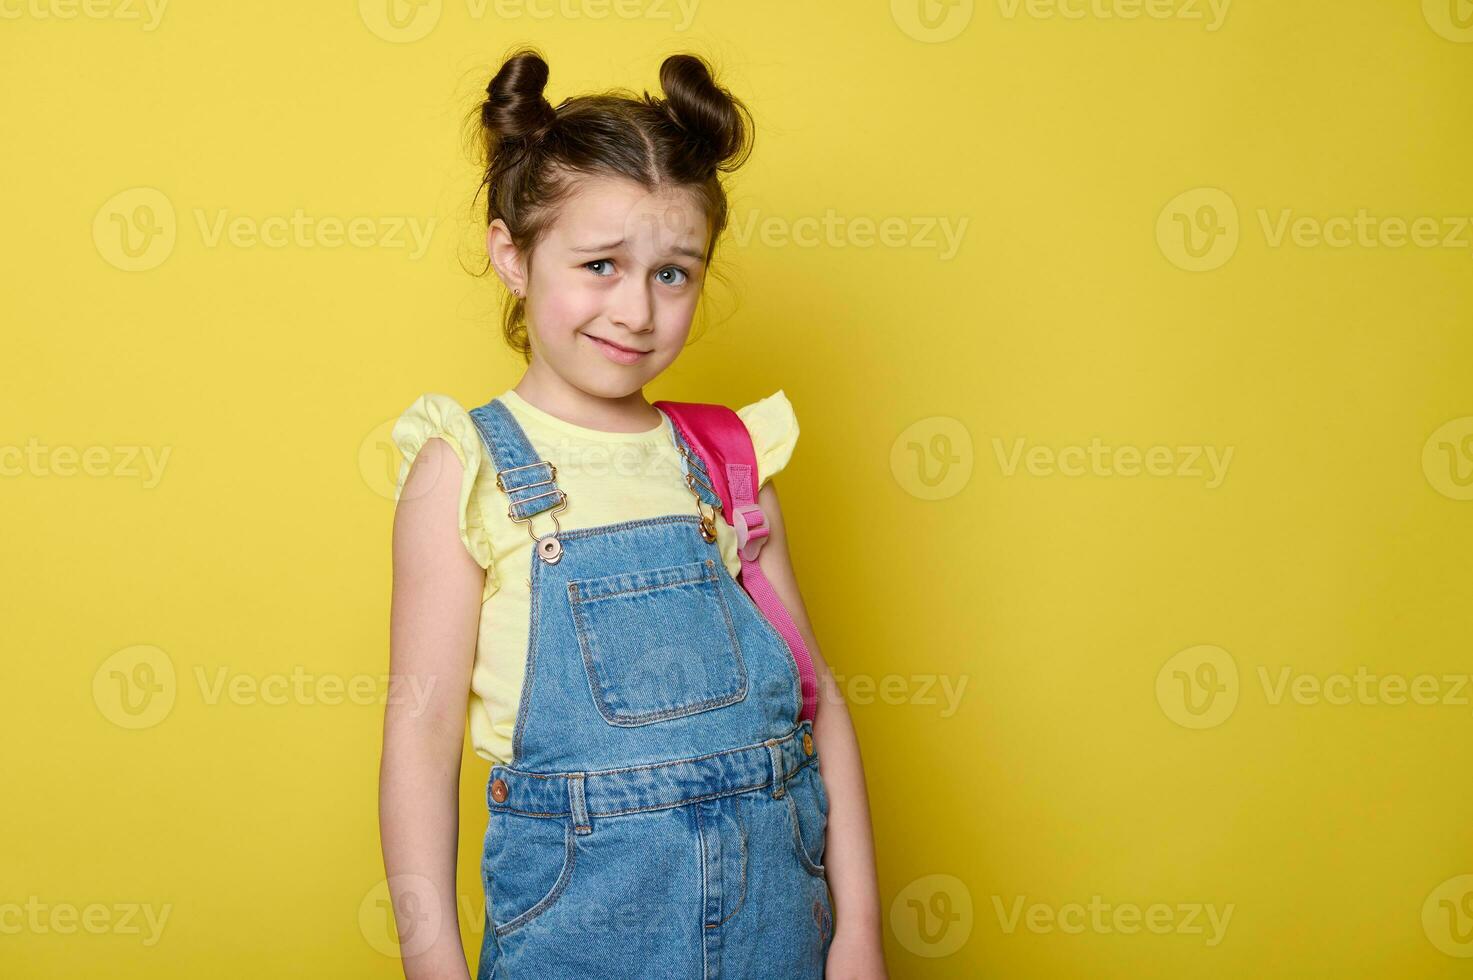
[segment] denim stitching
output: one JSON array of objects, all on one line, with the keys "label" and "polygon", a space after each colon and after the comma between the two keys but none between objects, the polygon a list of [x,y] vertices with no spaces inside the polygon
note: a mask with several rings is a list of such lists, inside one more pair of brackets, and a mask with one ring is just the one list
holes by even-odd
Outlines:
[{"label": "denim stitching", "polygon": [[[746,793],[768,787],[774,782],[770,777],[761,783],[722,790],[696,796],[684,797],[674,801],[662,802],[635,807],[611,810],[587,810],[589,816],[616,816],[677,807],[705,800]],[[550,817],[562,817],[570,811],[532,811],[505,805],[497,805],[497,809],[529,816]],[[810,764],[812,760],[806,760],[788,774],[785,784]],[[538,778],[562,778],[555,775],[543,775]]]},{"label": "denim stitching", "polygon": [[515,759],[522,756],[522,744],[530,712],[532,684],[534,679],[538,647],[537,640],[539,629],[541,603],[537,586],[540,578],[540,563],[535,553],[528,559],[531,565],[529,625],[526,662],[524,666],[523,682],[513,734],[513,755]]},{"label": "denim stitching", "polygon": [[692,811],[696,825],[696,836],[700,851],[702,920],[704,920],[706,902],[708,898],[709,880],[707,874],[707,851],[704,833],[704,821],[700,808],[695,806]]},{"label": "denim stitching", "polygon": [[547,910],[560,896],[565,889],[571,877],[576,859],[576,841],[571,824],[565,826],[565,848],[564,863],[550,892],[529,909],[502,925],[494,928],[495,936],[499,938],[522,926]]},{"label": "denim stitching", "polygon": [[826,871],[823,865],[815,864],[807,852],[801,836],[800,821],[796,803],[792,793],[786,793],[787,806],[791,818],[790,823],[795,850],[800,862],[809,873],[818,877],[826,877]]},{"label": "denim stitching", "polygon": [[[662,802],[634,807],[611,810],[587,810],[589,816],[610,817],[675,808],[702,801],[747,793],[765,788],[771,784],[771,778],[758,784],[721,790],[668,802]],[[500,805],[496,808],[505,812],[536,817],[559,818],[568,815],[567,810],[551,811],[532,811],[504,805]]]},{"label": "denim stitching", "polygon": [[614,591],[596,591],[591,595],[581,592],[580,587],[587,588],[599,582],[638,576],[651,572],[658,572],[666,569],[650,569],[632,573],[624,573],[592,579],[571,580],[568,584],[570,600],[576,603],[594,602],[599,600],[638,592],[683,585],[699,584],[716,580],[712,559],[702,561],[667,567],[671,569],[700,565],[704,571],[695,578],[681,578],[668,581],[658,581],[651,584]]},{"label": "denim stitching", "polygon": [[569,778],[568,783],[570,794],[570,807],[575,831],[591,832],[591,825],[589,821],[584,794],[584,777],[580,773]]},{"label": "denim stitching", "polygon": [[672,514],[648,518],[634,519],[589,527],[566,530],[559,535],[559,540],[577,539],[601,535],[613,531],[630,528],[666,524],[688,524],[694,527],[699,527],[699,517],[681,514]]},{"label": "denim stitching", "polygon": [[[796,742],[805,724],[796,727],[786,735],[754,743],[695,756],[625,767],[582,771],[585,776],[595,776],[626,773],[703,761],[725,755],[758,750],[769,745]],[[503,772],[525,777],[549,779],[564,778],[570,774],[560,772],[542,773],[498,764],[498,768]],[[791,772],[796,772],[816,757],[804,756],[802,761]]]},{"label": "denim stitching", "polygon": [[759,629],[763,629],[774,639],[778,648],[784,651],[785,656],[781,658],[789,668],[795,693],[794,700],[794,717],[800,717],[803,707],[803,699],[801,679],[794,654],[787,641],[760,609],[750,595],[736,582],[722,561],[722,569],[731,583],[733,590],[741,596],[759,624]]},{"label": "denim stitching", "polygon": [[715,589],[727,626],[729,638],[736,657],[737,664],[741,678],[740,697],[735,700],[743,700],[748,692],[749,684],[749,679],[741,646],[739,636],[735,628],[731,612],[725,596],[725,591],[715,573],[714,561],[707,560],[706,565],[711,566],[712,578],[716,583]]},{"label": "denim stitching", "polygon": [[[521,465],[551,464],[541,459],[512,413],[499,398],[494,398],[468,412],[491,458],[497,475]],[[521,485],[509,487],[504,491],[515,514],[515,519],[526,520],[559,505],[559,500],[547,498],[541,503],[529,503],[516,497],[516,492],[528,489],[529,480]],[[549,480],[556,491],[562,492],[549,471]],[[514,477],[510,478],[514,484],[522,477]],[[533,508],[530,515],[526,513],[528,507]]]},{"label": "denim stitching", "polygon": [[740,813],[742,800],[738,796],[733,802],[735,817],[739,833],[738,837],[741,855],[740,895],[736,905],[731,911],[716,924],[706,926],[710,928],[717,928],[733,917],[744,906],[746,892],[747,852],[747,836],[745,826],[741,819]]},{"label": "denim stitching", "polygon": [[[733,692],[669,708],[637,713],[618,714],[604,696],[604,687],[596,666],[596,633],[588,627],[582,608],[585,603],[569,601],[579,647],[595,705],[606,722],[619,727],[631,727],[691,715],[735,703],[745,698],[749,687],[748,673],[720,584],[714,575],[693,581],[699,585],[712,580],[716,599],[727,623],[729,648],[736,663],[739,686]],[[674,588],[692,582],[662,584],[651,588]],[[714,567],[714,561],[707,559],[704,563]]]},{"label": "denim stitching", "polygon": [[[759,784],[716,791],[711,793],[683,798],[669,802],[663,802],[613,810],[586,810],[590,818],[596,816],[603,817],[625,815],[681,807],[692,803],[746,793],[769,786],[771,780]],[[569,815],[567,810],[551,811],[532,811],[504,805],[499,805],[498,809],[506,812],[535,817],[558,818]]]}]

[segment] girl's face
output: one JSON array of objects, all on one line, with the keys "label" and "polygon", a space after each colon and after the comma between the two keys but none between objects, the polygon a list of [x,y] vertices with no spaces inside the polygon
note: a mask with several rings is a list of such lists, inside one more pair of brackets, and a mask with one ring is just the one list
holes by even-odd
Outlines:
[{"label": "girl's face", "polygon": [[707,219],[689,192],[678,190],[653,193],[623,178],[582,177],[536,248],[529,269],[512,247],[499,218],[487,234],[491,254],[508,284],[523,289],[533,359],[529,371],[550,371],[565,383],[596,397],[618,399],[637,392],[673,362],[686,342],[706,271],[702,260],[707,238]]}]

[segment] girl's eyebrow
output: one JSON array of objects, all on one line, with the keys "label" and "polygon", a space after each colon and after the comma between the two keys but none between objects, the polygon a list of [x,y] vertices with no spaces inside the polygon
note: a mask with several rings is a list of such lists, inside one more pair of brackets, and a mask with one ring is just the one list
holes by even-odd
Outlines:
[{"label": "girl's eyebrow", "polygon": [[[610,243],[581,246],[573,246],[571,250],[580,253],[594,253],[612,251],[624,245],[625,239],[620,239]],[[682,255],[696,261],[704,261],[704,255],[701,251],[682,243],[672,247],[671,251],[676,254]]]}]

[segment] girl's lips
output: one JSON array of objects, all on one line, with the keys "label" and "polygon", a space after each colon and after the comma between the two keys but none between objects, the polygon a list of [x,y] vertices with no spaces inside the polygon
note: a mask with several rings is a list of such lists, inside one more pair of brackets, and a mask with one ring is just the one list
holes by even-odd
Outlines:
[{"label": "girl's lips", "polygon": [[614,362],[625,365],[633,364],[648,353],[647,351],[640,351],[628,349],[604,340],[585,334],[588,339],[593,342],[604,355]]}]

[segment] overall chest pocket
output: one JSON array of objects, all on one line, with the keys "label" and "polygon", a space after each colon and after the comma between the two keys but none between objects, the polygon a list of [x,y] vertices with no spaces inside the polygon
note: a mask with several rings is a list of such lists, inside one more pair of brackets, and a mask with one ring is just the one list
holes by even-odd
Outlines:
[{"label": "overall chest pocket", "polygon": [[568,591],[577,637],[595,704],[605,720],[614,725],[634,726],[688,715],[738,702],[747,695],[748,677],[728,605],[721,589],[713,559],[568,582]]}]

